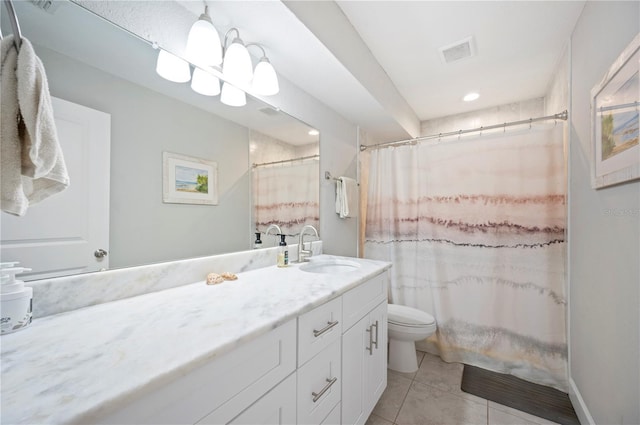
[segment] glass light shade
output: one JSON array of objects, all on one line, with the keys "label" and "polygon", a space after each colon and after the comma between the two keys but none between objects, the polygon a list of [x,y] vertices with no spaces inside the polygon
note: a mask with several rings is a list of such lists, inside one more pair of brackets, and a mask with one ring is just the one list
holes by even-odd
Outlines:
[{"label": "glass light shade", "polygon": [[277,76],[275,70],[267,58],[263,57],[257,65],[255,69],[252,83],[252,87],[256,94],[265,95],[276,95],[279,91],[279,86]]},{"label": "glass light shade", "polygon": [[228,83],[224,82],[222,86],[221,99],[220,97],[221,102],[227,105],[232,106],[242,106],[246,105],[246,96],[245,92]]},{"label": "glass light shade", "polygon": [[479,98],[479,94],[475,92],[471,92],[464,96],[463,100],[466,102],[470,102],[478,99]]},{"label": "glass light shade", "polygon": [[233,83],[245,85],[251,82],[253,75],[253,69],[251,59],[248,50],[237,37],[226,50],[222,66],[224,78]]},{"label": "glass light shade", "polygon": [[208,96],[215,96],[220,94],[220,82],[218,78],[211,74],[199,68],[195,68],[192,79],[191,84],[191,88],[196,92],[203,95]]},{"label": "glass light shade", "polygon": [[190,67],[188,62],[164,50],[160,49],[157,60],[156,71],[160,76],[170,81],[181,83],[187,82],[191,79],[190,71]]},{"label": "glass light shade", "polygon": [[222,62],[222,49],[219,35],[214,26],[208,20],[200,19],[193,24],[190,30],[186,48],[186,56],[189,61],[195,64],[207,66],[219,66]]}]

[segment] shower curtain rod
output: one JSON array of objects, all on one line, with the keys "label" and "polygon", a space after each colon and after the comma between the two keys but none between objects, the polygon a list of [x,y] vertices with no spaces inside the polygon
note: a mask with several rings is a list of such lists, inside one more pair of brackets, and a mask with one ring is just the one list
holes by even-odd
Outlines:
[{"label": "shower curtain rod", "polygon": [[255,164],[257,163],[252,164],[253,169],[254,168],[262,166],[271,165],[290,162],[299,161],[308,159],[312,159],[319,158],[319,154],[315,154],[317,155],[313,155],[302,157],[296,158],[277,161],[263,163]]},{"label": "shower curtain rod", "polygon": [[410,144],[415,144],[421,141],[440,138],[450,136],[460,135],[464,134],[514,126],[519,125],[530,124],[534,122],[550,120],[568,120],[568,113],[566,109],[565,111],[552,115],[535,118],[531,118],[527,120],[508,122],[501,124],[480,127],[478,128],[441,133],[418,137],[399,141],[387,142],[371,145],[360,145],[360,151],[364,151],[368,149],[376,149],[394,146],[400,146]]}]

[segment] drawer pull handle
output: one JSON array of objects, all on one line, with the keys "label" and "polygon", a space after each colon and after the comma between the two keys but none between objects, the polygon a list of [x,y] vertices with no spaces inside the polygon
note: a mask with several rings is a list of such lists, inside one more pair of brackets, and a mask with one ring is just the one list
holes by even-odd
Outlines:
[{"label": "drawer pull handle", "polygon": [[369,334],[369,346],[365,348],[368,352],[369,350],[370,355],[373,355],[373,344],[374,346],[373,337],[373,333],[372,329],[373,325],[370,325],[366,330]]},{"label": "drawer pull handle", "polygon": [[376,320],[375,324],[371,325],[374,326],[375,326],[375,340],[373,343],[376,349],[378,348],[378,321]]},{"label": "drawer pull handle", "polygon": [[319,330],[313,330],[314,337],[317,337],[323,334],[328,331],[339,323],[338,321],[334,321],[332,322],[327,322],[327,326]]},{"label": "drawer pull handle", "polygon": [[313,399],[312,399],[314,403],[318,401],[326,391],[328,391],[331,386],[337,381],[337,377],[335,377],[331,379],[327,378],[326,381],[327,383],[323,389],[318,393],[312,392]]}]

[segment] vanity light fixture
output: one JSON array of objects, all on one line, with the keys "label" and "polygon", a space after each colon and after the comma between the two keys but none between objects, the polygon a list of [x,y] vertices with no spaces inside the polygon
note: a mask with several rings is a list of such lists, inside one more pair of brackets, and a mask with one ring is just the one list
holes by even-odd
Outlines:
[{"label": "vanity light fixture", "polygon": [[212,74],[202,69],[196,67],[193,73],[193,76],[191,82],[191,88],[196,92],[203,95],[208,96],[215,96],[221,93],[220,86],[220,82],[218,78]]},{"label": "vanity light fixture", "polygon": [[191,78],[190,67],[188,62],[160,48],[156,66],[156,72],[162,77],[170,81],[180,83],[188,82]]},{"label": "vanity light fixture", "polygon": [[[227,31],[223,48],[223,59],[222,70],[225,80],[242,85],[247,85],[251,82],[253,75],[253,69],[251,59],[247,48],[243,42],[239,37],[239,32],[237,28],[232,28]],[[236,37],[232,39],[231,43],[227,48],[227,43],[231,32],[236,32]]]},{"label": "vanity light fixture", "polygon": [[[223,44],[213,24],[206,5],[204,12],[190,29],[185,52],[185,57],[189,62],[162,49],[159,52],[156,70],[159,75],[168,80],[181,83],[191,81],[191,88],[197,93],[208,96],[220,95],[221,102],[230,106],[246,106],[246,94],[244,90],[250,90],[258,95],[273,95],[279,92],[278,76],[266,55],[265,49],[257,43],[243,44],[238,28],[232,27],[226,32]],[[248,46],[257,46],[262,54],[254,70],[252,60],[248,50]],[[193,78],[191,78],[190,63],[194,64]],[[220,89],[220,78],[225,80]],[[221,65],[222,77],[217,67]],[[154,43],[154,49],[159,47]]]},{"label": "vanity light fixture", "polygon": [[220,38],[217,31],[213,25],[208,12],[208,6],[205,5],[205,11],[192,26],[189,33],[186,49],[186,57],[190,62],[198,65],[211,66],[219,66],[222,62],[222,48]]},{"label": "vanity light fixture", "polygon": [[310,129],[312,130],[309,130],[308,134],[311,136],[315,136],[319,135],[319,131],[315,129]]},{"label": "vanity light fixture", "polygon": [[277,76],[275,70],[266,55],[264,48],[260,45],[256,43],[250,43],[245,47],[256,46],[261,50],[262,56],[257,64],[253,74],[252,88],[255,93],[261,95],[276,95],[279,91],[279,86]]},{"label": "vanity light fixture", "polygon": [[478,99],[480,95],[478,93],[474,92],[471,92],[469,93],[463,97],[463,101],[468,102],[470,102]]}]

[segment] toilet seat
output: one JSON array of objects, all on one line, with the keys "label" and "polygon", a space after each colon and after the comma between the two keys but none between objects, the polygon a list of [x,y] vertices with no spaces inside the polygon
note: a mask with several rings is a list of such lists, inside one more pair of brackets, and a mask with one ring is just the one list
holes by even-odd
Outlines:
[{"label": "toilet seat", "polygon": [[388,323],[408,327],[427,327],[435,324],[435,319],[429,314],[420,310],[406,306],[394,304],[388,304]]}]

